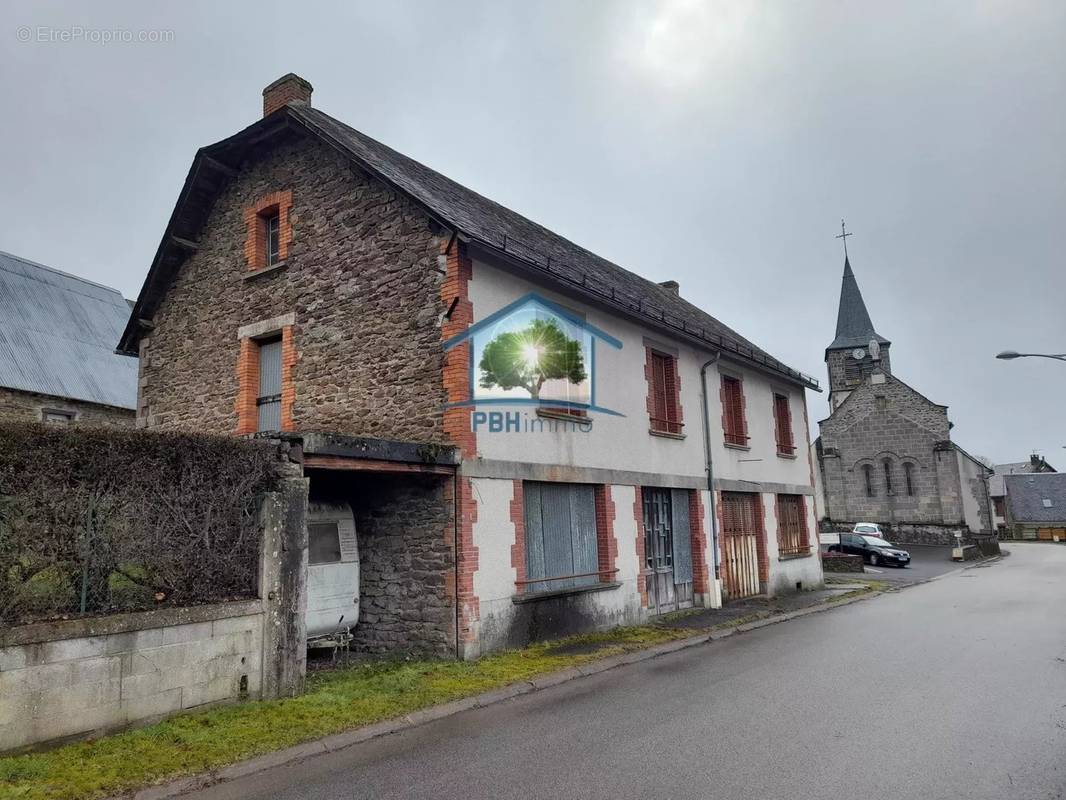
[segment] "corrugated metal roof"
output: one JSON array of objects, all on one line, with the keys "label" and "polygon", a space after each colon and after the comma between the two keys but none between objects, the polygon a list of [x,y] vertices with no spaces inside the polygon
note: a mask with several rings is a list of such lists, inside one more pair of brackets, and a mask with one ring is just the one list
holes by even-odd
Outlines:
[{"label": "corrugated metal roof", "polygon": [[115,354],[114,350],[130,315],[130,307],[118,291],[0,251],[0,386],[26,391],[133,409],[136,404],[137,359]]}]

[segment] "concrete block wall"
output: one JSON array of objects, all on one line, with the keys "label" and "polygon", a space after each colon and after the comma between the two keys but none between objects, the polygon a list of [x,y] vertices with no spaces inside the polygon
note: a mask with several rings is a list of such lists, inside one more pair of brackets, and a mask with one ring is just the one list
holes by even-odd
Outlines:
[{"label": "concrete block wall", "polygon": [[90,735],[151,722],[173,713],[240,698],[260,696],[262,684],[263,618],[260,601],[245,601],[224,604],[31,625],[4,632],[0,648],[0,752],[35,744]]}]

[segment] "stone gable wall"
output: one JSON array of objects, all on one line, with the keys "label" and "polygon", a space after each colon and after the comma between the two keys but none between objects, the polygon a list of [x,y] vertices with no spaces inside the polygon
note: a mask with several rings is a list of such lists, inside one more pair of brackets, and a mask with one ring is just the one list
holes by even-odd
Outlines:
[{"label": "stone gable wall", "polygon": [[[820,423],[827,515],[833,521],[874,521],[888,523],[961,524],[963,518],[961,488],[957,459],[953,449],[942,449],[949,436],[948,418],[944,409],[931,403],[889,376],[884,384],[874,385],[868,382],[854,391],[846,403],[830,418]],[[874,497],[867,496],[863,465],[871,465]],[[904,463],[913,463],[912,495],[907,495]],[[884,460],[890,460],[892,493],[886,491]]]},{"label": "stone gable wall", "polygon": [[[187,259],[156,314],[152,332],[142,340],[138,425],[154,428],[193,428],[206,432],[233,433],[237,427],[239,327],[294,313],[292,340],[294,345],[292,427],[296,430],[325,430],[363,436],[444,443],[440,287],[444,275],[437,258],[442,245],[427,216],[410,201],[370,178],[324,145],[305,140],[275,147],[265,159],[247,164],[220,194],[202,232],[199,249]],[[292,240],[284,267],[250,275],[245,250],[248,227],[244,211],[263,197],[278,191],[292,191]]]}]

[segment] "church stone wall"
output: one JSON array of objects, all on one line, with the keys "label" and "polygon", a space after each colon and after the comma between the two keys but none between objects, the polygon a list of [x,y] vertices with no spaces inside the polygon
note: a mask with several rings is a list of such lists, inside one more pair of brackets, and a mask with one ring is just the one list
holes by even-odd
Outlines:
[{"label": "church stone wall", "polygon": [[[901,383],[887,376],[885,383],[875,385],[868,382],[855,390],[844,405],[830,418],[820,422],[827,516],[835,522],[874,521],[889,524],[908,523],[912,524],[957,525],[963,522],[961,486],[958,463],[948,438],[948,420],[944,408],[931,403]],[[868,496],[863,468],[870,465],[873,496]],[[911,494],[907,492],[905,469],[907,463],[912,464]],[[890,479],[886,479],[885,461],[889,463]]]}]

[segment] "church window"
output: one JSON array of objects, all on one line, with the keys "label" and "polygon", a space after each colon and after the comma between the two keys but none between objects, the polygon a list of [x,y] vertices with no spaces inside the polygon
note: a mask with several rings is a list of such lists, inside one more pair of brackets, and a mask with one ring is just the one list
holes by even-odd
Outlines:
[{"label": "church window", "polygon": [[885,478],[886,495],[890,496],[893,494],[891,460],[885,459],[883,463]]},{"label": "church window", "polygon": [[913,479],[914,465],[908,462],[904,464],[904,472],[906,492],[908,496],[914,496],[914,483]]},{"label": "church window", "polygon": [[865,485],[866,497],[875,497],[872,475],[872,467],[868,464],[862,466]]}]

